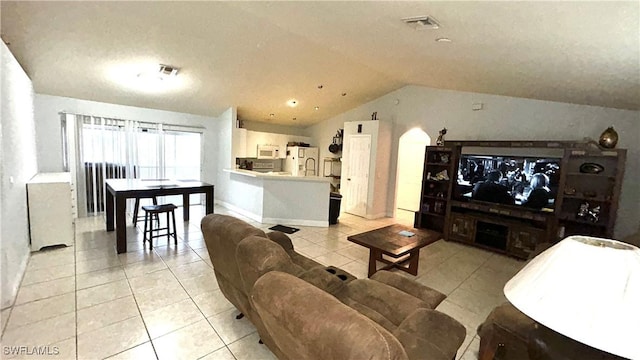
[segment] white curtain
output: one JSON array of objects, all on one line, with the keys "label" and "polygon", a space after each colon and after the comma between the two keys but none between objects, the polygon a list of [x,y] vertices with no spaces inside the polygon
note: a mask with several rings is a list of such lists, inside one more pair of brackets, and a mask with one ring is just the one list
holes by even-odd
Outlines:
[{"label": "white curtain", "polygon": [[[78,215],[82,217],[104,211],[105,196],[104,180],[112,178],[163,179],[168,177],[200,180],[201,162],[201,130],[189,129],[185,131],[179,126],[156,123],[143,123],[136,121],[75,114],[62,114],[63,136],[63,150],[65,154],[65,168],[74,175],[78,204]],[[171,197],[171,202],[181,205],[182,201],[181,197]],[[198,203],[200,198],[193,198],[192,203]]]}]

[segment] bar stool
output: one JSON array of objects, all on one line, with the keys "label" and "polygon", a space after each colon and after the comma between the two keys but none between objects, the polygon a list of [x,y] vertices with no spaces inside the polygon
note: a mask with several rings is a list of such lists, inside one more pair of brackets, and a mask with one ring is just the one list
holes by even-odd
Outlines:
[{"label": "bar stool", "polygon": [[[142,219],[144,217],[138,215],[139,210],[140,206],[140,201],[141,197],[136,197],[135,200],[134,210],[132,218],[132,222],[134,227],[137,225],[137,221]],[[157,205],[157,197],[155,196],[151,196],[153,197],[148,197],[152,199],[153,205]],[[160,221],[159,220],[156,214],[156,220]]]},{"label": "bar stool", "polygon": [[[150,244],[148,249],[152,250],[152,239],[156,237],[167,236],[167,241],[170,241],[170,236],[174,236],[174,243],[177,247],[177,241],[175,217],[174,210],[178,208],[173,204],[164,204],[162,205],[153,205],[143,206],[142,208],[145,212],[145,222],[144,229],[143,246],[147,239],[147,234],[149,235],[148,239]],[[167,226],[160,228],[159,215],[159,214],[166,213],[167,219]],[[156,217],[158,228],[154,229],[153,226],[153,217]],[[154,235],[152,232],[166,230],[166,234],[160,234]],[[171,225],[169,217],[171,215],[173,227],[173,231],[171,231]]]}]

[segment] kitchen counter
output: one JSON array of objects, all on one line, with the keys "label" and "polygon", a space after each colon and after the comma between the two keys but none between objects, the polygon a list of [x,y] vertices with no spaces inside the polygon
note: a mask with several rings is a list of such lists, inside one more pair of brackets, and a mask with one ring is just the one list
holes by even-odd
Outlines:
[{"label": "kitchen counter", "polygon": [[319,182],[330,182],[330,178],[325,177],[313,176],[292,176],[291,173],[285,172],[259,172],[251,170],[241,169],[224,169],[223,171],[239,175],[257,178],[261,178],[276,179],[286,181],[296,181]]},{"label": "kitchen counter", "polygon": [[307,177],[299,176],[292,176],[282,172],[263,173],[255,171],[242,169],[224,169],[223,171],[229,173],[229,201],[223,204],[228,208],[251,219],[262,223],[273,224],[328,227],[328,220],[330,189],[330,178],[311,176]]}]

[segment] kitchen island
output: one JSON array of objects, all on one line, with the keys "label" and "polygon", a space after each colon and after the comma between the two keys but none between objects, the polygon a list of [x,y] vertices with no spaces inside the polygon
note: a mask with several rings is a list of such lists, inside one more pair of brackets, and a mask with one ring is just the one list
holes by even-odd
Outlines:
[{"label": "kitchen island", "polygon": [[278,172],[272,173],[262,173],[254,171],[241,169],[225,169],[224,171],[230,173],[230,199],[224,205],[230,209],[261,223],[324,227],[328,227],[330,183],[328,178],[313,176],[293,176]]}]

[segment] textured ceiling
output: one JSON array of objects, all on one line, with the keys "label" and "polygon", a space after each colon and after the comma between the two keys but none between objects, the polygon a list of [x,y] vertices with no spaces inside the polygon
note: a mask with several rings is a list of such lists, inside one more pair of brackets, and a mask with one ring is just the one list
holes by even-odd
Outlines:
[{"label": "textured ceiling", "polygon": [[[403,2],[328,2],[322,1],[278,2],[1,2],[1,28],[3,38],[34,83],[36,92],[120,104],[215,116],[232,106],[237,106],[239,119],[304,126],[323,120],[409,84],[440,88],[629,109],[640,109],[640,2]],[[169,64],[182,68],[177,79],[181,85],[169,91],[149,93],[130,88],[114,81],[113,72],[119,70],[121,74],[140,63]],[[401,18],[430,14],[442,24],[439,30],[417,30],[403,23]],[[289,109],[285,102],[293,97],[299,101],[299,107]],[[452,43],[434,42],[437,37],[449,37]]]}]

